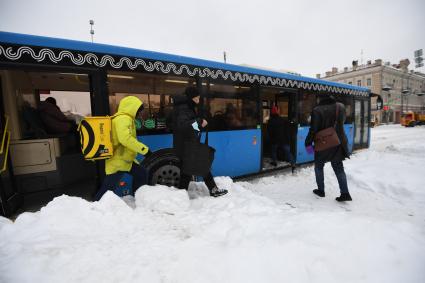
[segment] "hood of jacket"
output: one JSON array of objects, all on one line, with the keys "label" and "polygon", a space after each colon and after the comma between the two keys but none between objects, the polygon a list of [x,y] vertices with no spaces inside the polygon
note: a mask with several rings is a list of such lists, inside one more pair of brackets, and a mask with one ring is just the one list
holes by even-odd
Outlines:
[{"label": "hood of jacket", "polygon": [[140,99],[134,96],[128,96],[126,97],[125,97],[121,100],[119,105],[117,114],[121,113],[122,114],[126,114],[134,118],[136,117],[136,114],[138,110],[143,103]]}]

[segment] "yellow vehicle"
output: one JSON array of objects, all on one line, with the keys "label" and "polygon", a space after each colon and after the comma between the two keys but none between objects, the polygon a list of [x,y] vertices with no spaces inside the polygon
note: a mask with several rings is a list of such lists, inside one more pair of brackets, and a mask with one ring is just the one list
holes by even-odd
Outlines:
[{"label": "yellow vehicle", "polygon": [[416,117],[417,121],[417,124],[421,125],[425,125],[425,114],[417,114],[417,119]]},{"label": "yellow vehicle", "polygon": [[416,125],[421,125],[425,124],[425,114],[421,114],[410,111],[408,111],[408,112],[401,116],[401,125],[407,127],[413,127]]}]

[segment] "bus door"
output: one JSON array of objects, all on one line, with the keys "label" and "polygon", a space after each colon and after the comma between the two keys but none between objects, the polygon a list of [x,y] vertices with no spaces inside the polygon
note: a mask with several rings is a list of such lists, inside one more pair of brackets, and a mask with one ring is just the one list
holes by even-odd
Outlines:
[{"label": "bus door", "polygon": [[81,153],[78,134],[76,130],[78,124],[84,116],[100,113],[92,112],[92,107],[96,104],[91,100],[96,99],[94,94],[101,91],[96,79],[99,75],[95,72],[91,73],[63,68],[52,70],[39,67],[11,67],[5,66],[0,69],[0,75],[2,83],[2,95],[5,113],[9,119],[10,138],[9,153],[10,160],[8,176],[12,176],[8,191],[16,190],[22,195],[23,201],[20,205],[22,210],[37,210],[55,197],[64,194],[83,197],[90,200],[96,189],[98,178],[96,163],[85,161]]},{"label": "bus door", "polygon": [[369,100],[359,99],[355,99],[354,102],[354,149],[368,147],[369,139],[369,117],[370,113],[369,104]]},{"label": "bus door", "polygon": [[0,80],[0,92],[2,95],[0,95],[0,215],[3,216],[8,217],[14,214],[19,207],[22,206],[23,200],[22,195],[18,191],[16,185],[14,181],[14,177],[13,172],[11,166],[9,151],[10,139],[10,132],[9,117],[5,114],[4,109],[3,97],[1,84],[1,77]]},{"label": "bus door", "polygon": [[264,170],[271,169],[278,167],[284,167],[289,165],[289,157],[280,146],[276,149],[272,142],[270,135],[274,130],[270,128],[269,123],[273,108],[276,107],[277,113],[283,124],[282,130],[284,144],[288,144],[293,157],[294,156],[296,136],[296,129],[294,121],[295,115],[294,107],[295,107],[294,98],[295,100],[295,94],[289,90],[283,88],[263,87],[260,91],[262,102],[262,118],[263,158],[262,167]]}]

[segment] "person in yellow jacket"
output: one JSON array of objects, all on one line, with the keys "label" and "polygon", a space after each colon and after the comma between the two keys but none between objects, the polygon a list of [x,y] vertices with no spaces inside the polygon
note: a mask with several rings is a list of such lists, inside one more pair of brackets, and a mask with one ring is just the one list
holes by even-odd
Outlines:
[{"label": "person in yellow jacket", "polygon": [[133,191],[137,189],[146,182],[146,170],[139,165],[135,159],[138,153],[147,157],[152,153],[147,146],[137,140],[136,129],[142,125],[135,120],[140,117],[143,110],[143,102],[138,98],[134,96],[127,96],[121,100],[118,109],[112,120],[112,130],[113,156],[105,161],[105,170],[106,176],[100,189],[95,196],[95,200],[99,200],[106,191],[116,189],[120,181],[125,173],[131,174],[133,178],[132,187]]}]

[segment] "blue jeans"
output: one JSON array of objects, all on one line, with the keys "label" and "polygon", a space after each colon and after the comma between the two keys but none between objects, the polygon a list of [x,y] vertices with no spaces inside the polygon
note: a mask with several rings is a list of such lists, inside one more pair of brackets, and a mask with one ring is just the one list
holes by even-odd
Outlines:
[{"label": "blue jeans", "polygon": [[278,148],[281,148],[283,151],[285,156],[285,160],[287,160],[292,166],[294,163],[294,159],[290,150],[290,146],[287,144],[272,144],[272,158],[275,163],[277,160],[277,154]]},{"label": "blue jeans", "polygon": [[[349,193],[348,189],[347,180],[342,161],[338,161],[340,162],[331,162],[331,164],[337,178],[341,194],[344,193]],[[323,167],[324,169],[325,162],[319,161],[315,161],[315,167],[314,167],[317,186],[319,190],[324,191],[324,172]]]}]

